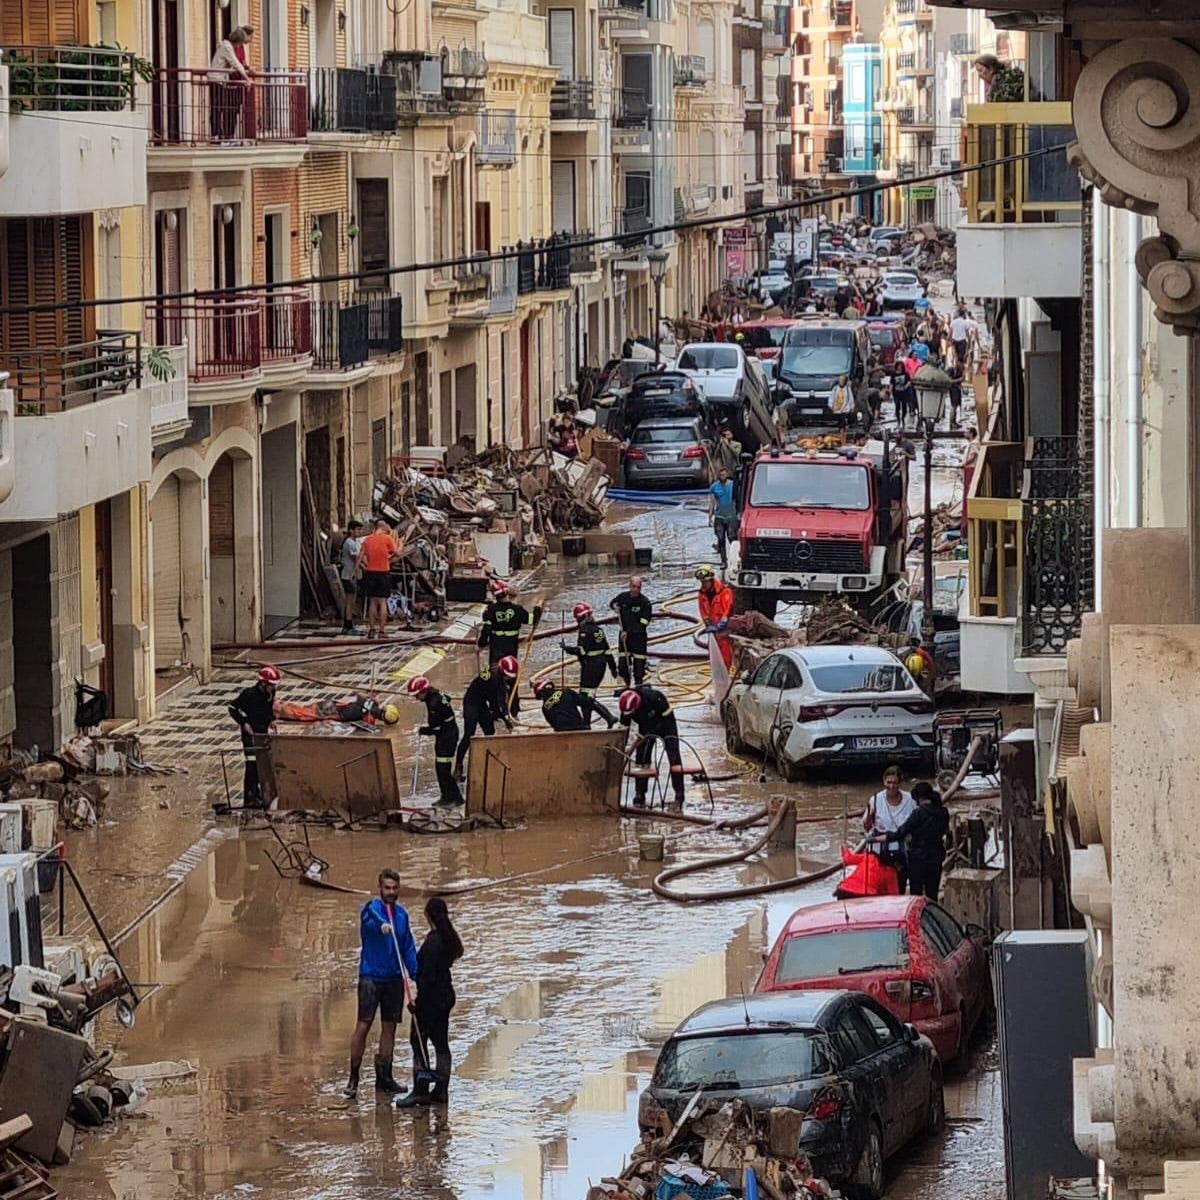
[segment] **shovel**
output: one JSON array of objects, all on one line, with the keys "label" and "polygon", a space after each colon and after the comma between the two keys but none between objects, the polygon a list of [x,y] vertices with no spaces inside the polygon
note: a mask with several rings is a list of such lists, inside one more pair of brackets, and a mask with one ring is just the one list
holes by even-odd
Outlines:
[{"label": "shovel", "polygon": [[394,919],[394,911],[392,905],[384,905],[388,914],[391,936],[402,978],[406,1002],[416,1035],[415,1046],[419,1054],[419,1069],[414,1086],[414,1092],[424,1084],[431,1089],[437,1082],[437,1078],[430,1065],[424,1040],[421,1036],[418,1022],[413,1003],[412,984],[403,959],[395,930]]}]

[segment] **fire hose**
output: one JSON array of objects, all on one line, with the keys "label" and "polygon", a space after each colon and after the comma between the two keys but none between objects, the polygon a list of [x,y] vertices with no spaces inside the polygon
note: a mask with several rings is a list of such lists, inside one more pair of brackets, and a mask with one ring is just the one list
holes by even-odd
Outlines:
[{"label": "fire hose", "polygon": [[[674,889],[667,886],[671,881],[717,868],[744,862],[762,849],[776,833],[794,806],[794,801],[788,798],[784,802],[761,836],[749,846],[741,850],[705,859],[661,872],[652,883],[653,892],[660,897],[684,903],[703,902],[750,897],[791,889],[830,878],[844,868],[841,862],[808,873],[796,875],[784,880],[698,892]],[[836,820],[836,817],[796,817],[797,822],[814,823]]]}]

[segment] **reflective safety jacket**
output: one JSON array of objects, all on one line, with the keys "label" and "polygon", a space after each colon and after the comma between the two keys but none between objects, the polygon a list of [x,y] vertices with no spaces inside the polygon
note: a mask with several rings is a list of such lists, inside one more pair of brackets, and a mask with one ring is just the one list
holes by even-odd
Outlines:
[{"label": "reflective safety jacket", "polygon": [[723,631],[733,611],[734,603],[733,591],[721,579],[714,579],[712,593],[707,592],[702,586],[698,595],[698,605],[700,618],[706,628]]}]

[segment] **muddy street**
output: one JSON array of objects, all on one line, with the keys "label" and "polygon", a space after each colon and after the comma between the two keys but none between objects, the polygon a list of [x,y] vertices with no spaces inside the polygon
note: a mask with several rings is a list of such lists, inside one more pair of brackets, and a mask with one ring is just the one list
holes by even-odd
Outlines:
[{"label": "muddy street", "polygon": [[[154,759],[184,763],[190,774],[131,783],[113,800],[114,823],[73,837],[72,852],[110,924],[121,927],[173,889],[121,948],[132,979],[161,986],[117,1044],[121,1061],[189,1060],[196,1073],[155,1088],[144,1110],[109,1132],[88,1135],[58,1179],[62,1194],[85,1200],[253,1196],[287,1198],[581,1198],[590,1182],[615,1172],[637,1139],[636,1107],[662,1039],[698,1004],[750,989],[773,938],[795,907],[829,898],[830,882],[767,897],[685,906],[658,900],[649,885],[662,864],[639,861],[636,835],[650,824],[615,817],[530,822],[526,828],[438,836],[312,828],[312,847],[336,882],[371,890],[380,867],[395,866],[407,888],[489,883],[449,904],[468,952],[454,971],[459,1001],[450,1024],[454,1066],[448,1111],[395,1112],[365,1080],[356,1102],[342,1101],[349,1037],[354,1022],[360,897],[310,889],[278,876],[263,851],[273,844],[266,832],[213,821],[210,805],[224,795],[218,750],[237,741],[217,697],[241,686],[243,667],[166,710]],[[877,779],[873,770],[793,786],[725,754],[722,728],[704,696],[704,664],[676,660],[657,667],[679,714],[682,736],[714,778],[712,802],[699,784],[689,784],[690,810],[743,816],[783,793],[795,797],[802,816],[827,819],[799,827],[796,850],[705,875],[705,888],[780,878],[836,861],[847,812],[853,822]],[[984,1046],[966,1078],[947,1088],[949,1127],[944,1141],[917,1146],[897,1162],[889,1195],[991,1200],[1002,1192],[995,1068]],[[655,567],[644,572],[650,597],[694,613],[693,566],[711,555],[702,506],[617,511],[611,522],[656,549]],[[551,624],[581,598],[603,610],[625,577],[613,568],[556,566],[536,573],[523,594],[542,593]],[[666,826],[668,866],[727,851],[754,836]],[[314,654],[299,669],[314,679],[371,681],[371,659]],[[456,695],[475,669],[475,654],[457,648],[418,665]],[[412,775],[413,720],[408,712],[393,734],[402,791]],[[213,706],[210,740],[174,743],[170,719],[207,720],[203,705]],[[380,679],[404,678],[414,653],[389,650]],[[562,664],[556,638],[535,647],[531,670]],[[423,803],[434,796],[432,754],[426,747],[417,788]],[[420,899],[410,899],[415,933],[425,933]],[[406,1039],[398,1036],[397,1075],[410,1060]],[[667,648],[696,653],[687,631]]]}]

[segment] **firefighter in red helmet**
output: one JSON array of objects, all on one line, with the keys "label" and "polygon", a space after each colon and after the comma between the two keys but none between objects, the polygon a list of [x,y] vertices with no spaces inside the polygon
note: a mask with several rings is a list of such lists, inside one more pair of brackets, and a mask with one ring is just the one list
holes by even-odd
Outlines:
[{"label": "firefighter in red helmet", "polygon": [[[580,664],[580,679],[578,691],[593,701],[608,669],[614,676],[618,676],[618,669],[604,630],[595,619],[592,607],[584,602],[575,605],[572,613],[578,625],[576,645],[572,647],[565,642],[560,643],[564,651],[576,657]],[[588,723],[590,727],[590,713]]]},{"label": "firefighter in red helmet", "polygon": [[257,752],[264,744],[264,740],[271,730],[274,720],[274,700],[277,687],[283,676],[277,667],[267,664],[258,669],[255,683],[245,689],[227,706],[229,714],[239,727],[244,755],[243,808],[265,808],[258,771]]},{"label": "firefighter in red helmet", "polygon": [[[676,807],[683,807],[685,789],[677,723],[666,694],[647,684],[623,691],[619,699],[621,723],[627,727],[636,723],[638,736],[634,744],[634,757],[636,765],[644,767],[650,764],[655,740],[661,738],[670,767],[671,781]],[[635,806],[644,806],[648,780],[640,774],[635,780]]]}]

